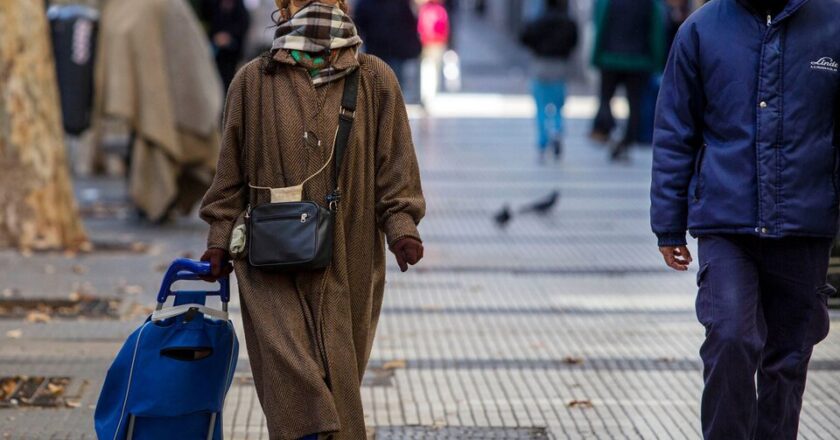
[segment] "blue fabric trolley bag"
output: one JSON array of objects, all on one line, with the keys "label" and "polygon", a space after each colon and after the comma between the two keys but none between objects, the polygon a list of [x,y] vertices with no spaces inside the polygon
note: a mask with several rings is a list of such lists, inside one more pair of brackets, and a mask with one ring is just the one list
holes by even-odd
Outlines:
[{"label": "blue fabric trolley bag", "polygon": [[[180,258],[174,262],[167,271],[157,298],[157,308],[144,324],[129,337],[109,369],[95,412],[95,428],[99,440],[150,440],[183,439],[222,440],[222,412],[225,396],[231,384],[238,356],[238,341],[227,312],[230,297],[229,278],[220,279],[219,291],[172,291],[174,282],[185,280],[195,281],[210,273],[209,264]],[[208,295],[221,297],[222,310],[208,308],[205,303]],[[173,306],[164,308],[164,304],[170,295],[175,297]]]}]

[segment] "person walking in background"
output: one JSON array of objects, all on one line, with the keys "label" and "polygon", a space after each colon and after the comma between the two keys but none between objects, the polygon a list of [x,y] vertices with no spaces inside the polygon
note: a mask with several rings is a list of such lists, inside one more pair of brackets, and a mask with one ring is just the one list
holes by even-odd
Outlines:
[{"label": "person walking in background", "polygon": [[600,100],[599,109],[594,121],[590,138],[600,142],[608,142],[616,123],[611,110],[611,101],[619,86],[624,86],[629,104],[629,117],[623,137],[612,147],[611,160],[626,159],[631,145],[639,141],[643,92],[650,82],[651,75],[659,70],[665,57],[665,35],[662,6],[660,0],[597,0],[594,8],[595,38],[592,63],[601,72]]},{"label": "person walking in background", "polygon": [[450,32],[450,25],[448,13],[440,0],[424,0],[419,10],[418,29],[423,48],[421,66],[421,102],[425,107],[434,99],[439,90],[442,71],[443,56],[446,51]]},{"label": "person walking in background", "polygon": [[796,439],[808,367],[814,346],[829,334],[828,297],[833,288],[826,284],[829,254],[838,226],[838,171],[840,144],[840,4],[835,0],[715,0],[702,7],[689,18],[677,33],[664,75],[655,123],[651,199],[651,222],[667,266],[684,271],[693,260],[686,246],[686,229],[698,238],[699,256],[697,315],[707,332],[700,353],[703,360],[705,384],[701,408],[702,428],[706,439]]},{"label": "person walking in background", "polygon": [[[230,272],[230,259],[234,257],[250,364],[271,439],[354,440],[367,438],[360,389],[371,350],[384,294],[387,244],[403,272],[423,258],[423,247],[417,227],[426,210],[405,103],[393,71],[380,59],[358,52],[362,42],[342,0],[279,0],[280,12],[272,51],[242,68],[232,82],[226,103],[222,147],[216,176],[199,213],[210,226],[204,261],[210,261],[213,278]],[[251,252],[261,243],[249,242],[246,250],[240,224],[255,221],[254,213],[271,202],[306,200],[328,210],[333,221],[332,259],[327,268],[274,273],[251,264],[248,257],[235,251]],[[346,134],[347,143],[343,155],[337,147]],[[300,249],[282,249],[293,256]],[[299,223],[309,221],[304,213]]]},{"label": "person walking in background", "polygon": [[453,50],[455,49],[455,43],[457,27],[457,19],[460,7],[460,0],[443,0],[443,3],[448,15],[448,20],[450,25],[449,34],[447,45],[448,49]]},{"label": "person walking in background", "polygon": [[560,159],[563,146],[563,120],[562,111],[566,96],[566,79],[568,72],[568,60],[578,43],[578,28],[576,22],[568,15],[568,0],[546,0],[545,10],[541,17],[525,25],[520,37],[522,44],[532,51],[534,58],[532,65],[532,91],[537,109],[538,147],[538,161],[543,162],[550,147],[556,160]]},{"label": "person walking in background", "polygon": [[239,65],[242,60],[245,47],[245,40],[250,24],[250,15],[244,4],[243,0],[206,0],[208,4],[209,28],[208,32],[215,51],[216,63],[226,91],[231,83]]},{"label": "person walking in background", "polygon": [[692,9],[691,0],[666,0],[666,22],[665,26],[666,38],[666,50],[663,56],[667,57],[674,40],[679,29],[691,13]]},{"label": "person walking in background", "polygon": [[352,10],[354,21],[364,42],[365,51],[384,60],[395,72],[400,83],[404,86],[404,72],[406,62],[417,59],[421,55],[422,47],[418,32],[418,19],[412,4],[413,0],[358,0]]}]

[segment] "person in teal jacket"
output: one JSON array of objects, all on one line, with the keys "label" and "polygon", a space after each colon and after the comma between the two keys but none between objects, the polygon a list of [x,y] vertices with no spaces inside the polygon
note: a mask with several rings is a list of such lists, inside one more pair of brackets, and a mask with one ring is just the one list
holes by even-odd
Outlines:
[{"label": "person in teal jacket", "polygon": [[607,142],[616,125],[610,106],[610,102],[618,87],[624,85],[630,108],[629,120],[623,137],[612,149],[612,156],[614,160],[626,157],[629,146],[639,141],[640,114],[644,89],[649,83],[652,74],[661,71],[666,49],[664,18],[663,6],[659,0],[597,0],[594,9],[595,28],[596,32],[592,60],[593,65],[601,71],[600,108],[594,121],[591,138],[600,142]]}]

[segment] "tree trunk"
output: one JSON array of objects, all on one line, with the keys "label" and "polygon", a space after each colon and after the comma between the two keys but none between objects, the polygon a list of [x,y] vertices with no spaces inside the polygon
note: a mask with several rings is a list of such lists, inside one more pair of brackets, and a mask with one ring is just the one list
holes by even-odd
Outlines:
[{"label": "tree trunk", "polygon": [[24,250],[42,250],[55,249],[76,250],[87,245],[87,238],[75,204],[65,151],[55,68],[43,0],[2,0],[0,4],[0,139],[0,236],[0,248],[15,247]]}]

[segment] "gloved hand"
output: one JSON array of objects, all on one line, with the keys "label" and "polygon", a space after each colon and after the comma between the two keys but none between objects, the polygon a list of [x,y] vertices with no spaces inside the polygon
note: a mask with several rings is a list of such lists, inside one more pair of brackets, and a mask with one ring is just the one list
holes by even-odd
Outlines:
[{"label": "gloved hand", "polygon": [[209,248],[201,258],[201,261],[206,262],[210,262],[211,270],[210,275],[202,278],[202,280],[209,282],[215,282],[222,278],[231,274],[233,270],[228,251],[218,248]]},{"label": "gloved hand", "polygon": [[400,268],[402,272],[406,272],[409,265],[415,265],[423,258],[424,250],[423,244],[418,239],[407,237],[399,240],[391,246],[391,252],[395,255]]}]

